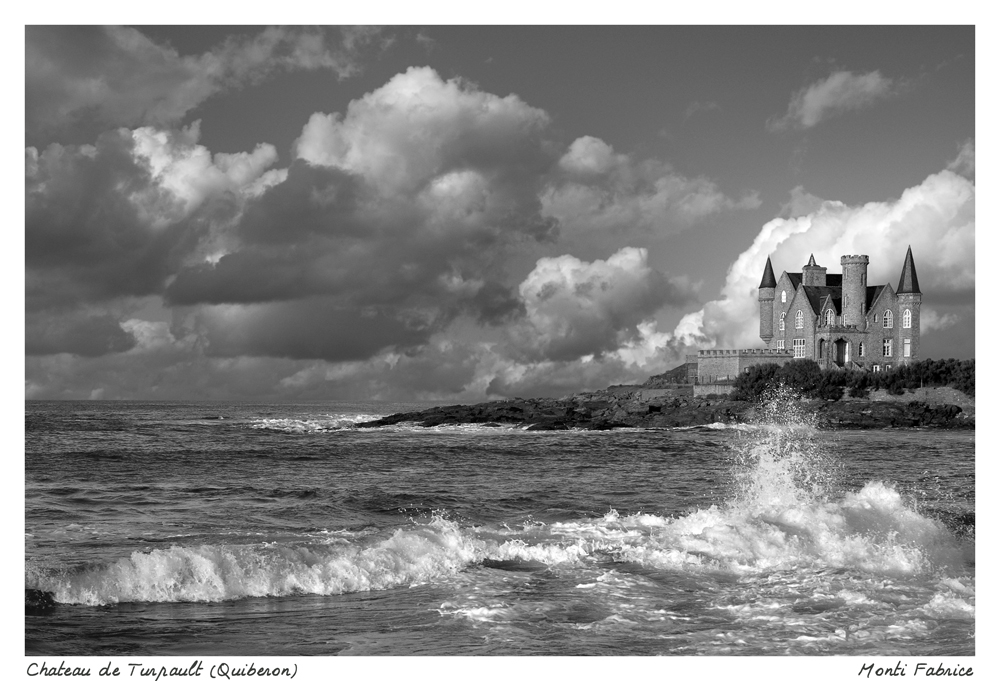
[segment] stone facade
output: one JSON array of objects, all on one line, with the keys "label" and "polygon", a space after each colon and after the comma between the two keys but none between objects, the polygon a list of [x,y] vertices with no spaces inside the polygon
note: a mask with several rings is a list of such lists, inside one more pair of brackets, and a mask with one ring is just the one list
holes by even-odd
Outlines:
[{"label": "stone facade", "polygon": [[841,258],[842,275],[831,275],[812,258],[799,274],[785,272],[775,281],[769,257],[759,291],[761,338],[769,350],[790,351],[794,358],[813,359],[823,368],[842,368],[881,371],[919,359],[920,313],[921,295],[911,250],[907,249],[898,286],[894,290],[891,284],[869,285],[867,279],[868,255],[846,255]]}]

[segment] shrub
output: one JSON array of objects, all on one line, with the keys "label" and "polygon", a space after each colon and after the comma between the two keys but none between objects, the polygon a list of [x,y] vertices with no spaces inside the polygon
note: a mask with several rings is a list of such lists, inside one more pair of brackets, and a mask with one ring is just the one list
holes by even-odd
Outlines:
[{"label": "shrub", "polygon": [[777,373],[777,379],[804,397],[811,397],[816,395],[818,391],[823,372],[815,361],[807,359],[798,359],[789,362],[781,367]]},{"label": "shrub", "polygon": [[732,395],[733,399],[749,401],[756,401],[769,388],[777,383],[775,377],[780,367],[776,364],[761,364],[750,367],[749,370],[739,375],[734,381]]}]

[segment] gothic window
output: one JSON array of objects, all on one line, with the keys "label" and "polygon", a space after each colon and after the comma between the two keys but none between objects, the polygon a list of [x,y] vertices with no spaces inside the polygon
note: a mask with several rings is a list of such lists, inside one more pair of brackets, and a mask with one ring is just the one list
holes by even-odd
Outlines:
[{"label": "gothic window", "polygon": [[903,312],[903,318],[902,324],[904,329],[909,329],[912,325],[912,318],[911,311],[908,309]]},{"label": "gothic window", "polygon": [[911,339],[903,339],[903,357],[908,358],[911,356]]},{"label": "gothic window", "polygon": [[865,350],[865,346],[864,342],[859,342],[858,345],[858,356],[860,357],[864,357]]},{"label": "gothic window", "polygon": [[795,328],[800,329],[804,328],[804,316],[802,310],[796,311],[795,320]]},{"label": "gothic window", "polygon": [[893,319],[891,310],[886,310],[883,315],[883,322],[882,324],[883,328],[893,328]]},{"label": "gothic window", "polygon": [[835,315],[833,309],[828,309],[826,312],[826,320],[825,322],[827,326],[833,326],[834,322]]},{"label": "gothic window", "polygon": [[799,339],[793,339],[793,350],[795,358],[805,358],[805,339]]},{"label": "gothic window", "polygon": [[779,339],[778,341],[777,339],[777,344],[776,349],[780,350],[784,350],[785,348],[785,343],[784,339]]},{"label": "gothic window", "polygon": [[892,339],[883,339],[883,356],[888,357],[892,357]]},{"label": "gothic window", "polygon": [[779,331],[785,331],[785,317],[786,313],[782,312],[779,317]]},{"label": "gothic window", "polygon": [[783,304],[786,303],[786,291],[783,290],[781,293],[781,301]]}]

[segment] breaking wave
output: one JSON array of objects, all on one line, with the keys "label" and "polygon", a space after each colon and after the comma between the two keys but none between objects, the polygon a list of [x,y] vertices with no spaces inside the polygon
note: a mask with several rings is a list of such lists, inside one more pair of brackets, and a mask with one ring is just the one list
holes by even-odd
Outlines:
[{"label": "breaking wave", "polygon": [[[726,502],[674,517],[645,513],[623,516],[612,510],[602,517],[550,523],[527,523],[522,527],[462,525],[441,515],[388,532],[330,535],[280,543],[179,545],[131,554],[114,562],[59,570],[32,563],[26,566],[26,588],[51,593],[56,602],[95,605],[130,602],[216,601],[306,593],[328,595],[440,582],[477,569],[516,571],[610,568],[627,564],[648,570],[758,578],[790,571],[822,573],[841,570],[864,579],[920,573],[939,580],[940,591],[921,606],[926,617],[963,618],[974,615],[974,580],[961,568],[971,561],[971,547],[955,536],[942,521],[921,514],[891,484],[872,480],[856,491],[839,492],[836,461],[814,444],[815,431],[808,416],[796,412],[793,402],[774,399],[754,426],[741,431],[732,456],[732,489]],[[332,428],[351,421],[333,415],[326,421],[263,420],[256,428]],[[844,603],[866,598],[863,592],[842,586],[827,595]],[[498,615],[493,610],[481,610],[474,615],[488,620]]]}]

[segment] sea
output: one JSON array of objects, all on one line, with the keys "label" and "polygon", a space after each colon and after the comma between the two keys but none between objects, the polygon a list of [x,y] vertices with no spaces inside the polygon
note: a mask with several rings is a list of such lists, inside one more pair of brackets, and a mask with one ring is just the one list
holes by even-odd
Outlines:
[{"label": "sea", "polygon": [[[775,397],[756,423],[653,430],[533,431],[510,425],[356,427],[361,422],[422,405],[379,403],[270,404],[226,402],[26,401],[25,406],[24,582],[37,604],[24,612],[25,656],[971,656],[975,654],[975,448],[973,431],[918,430],[822,431],[795,398]],[[37,606],[38,591],[50,594],[51,602]]]}]

